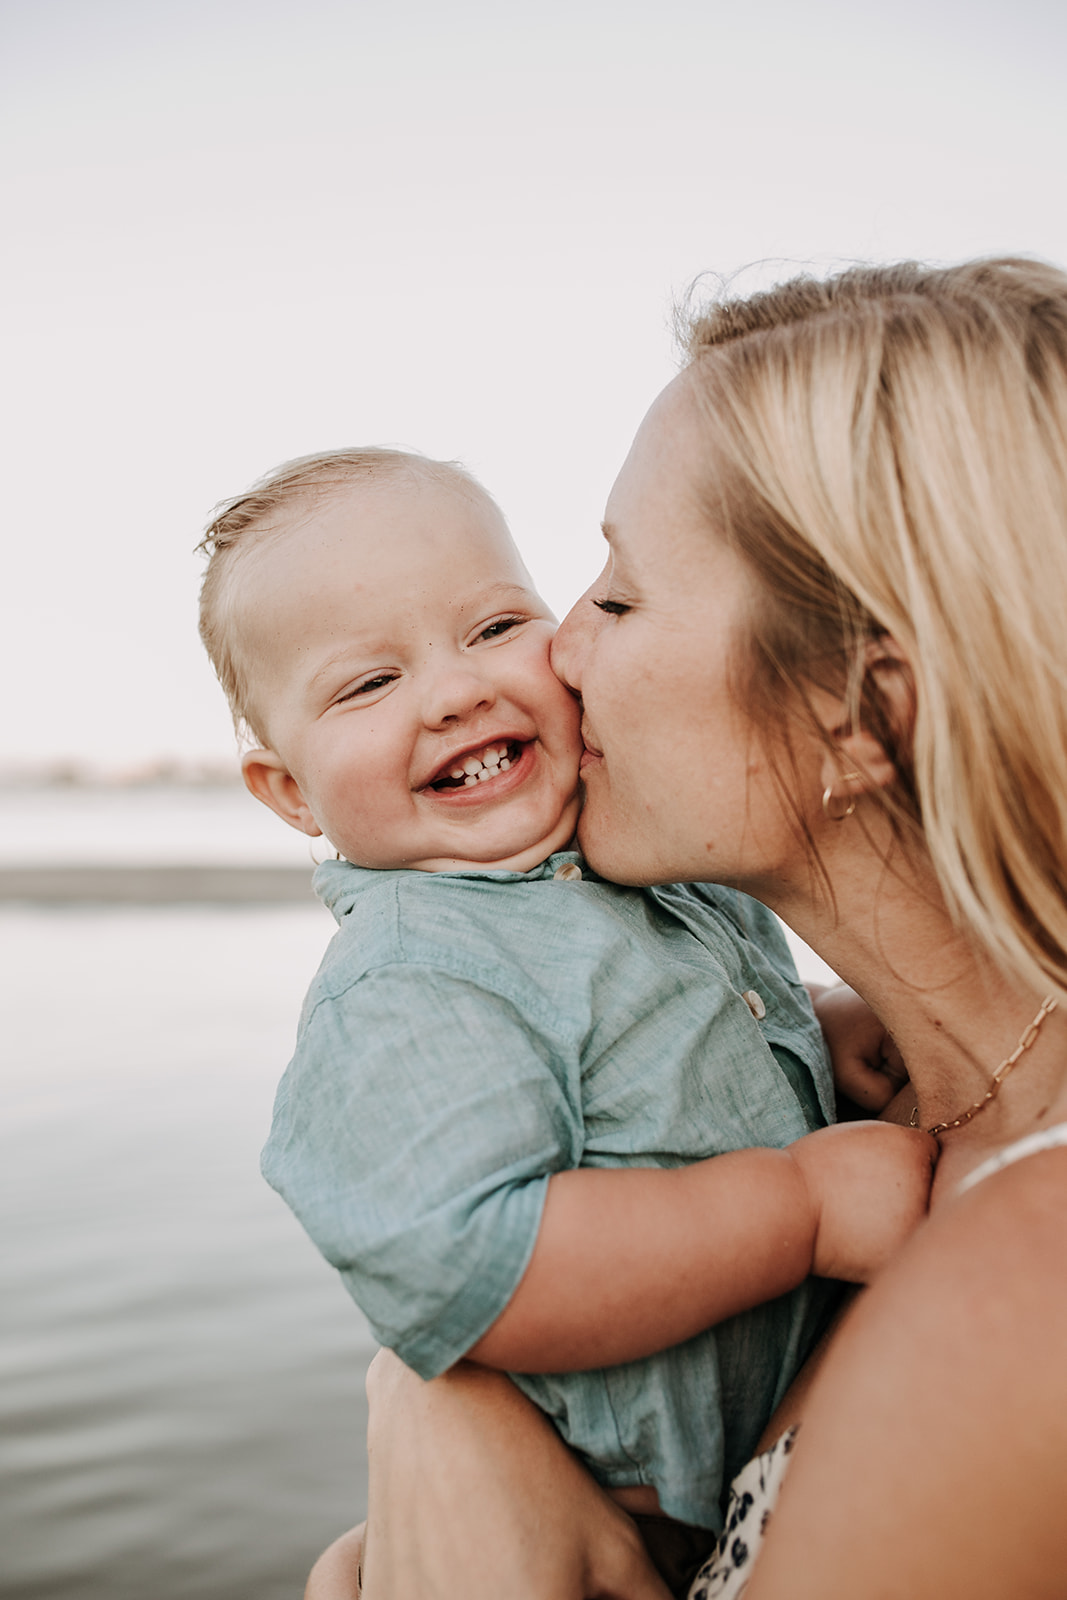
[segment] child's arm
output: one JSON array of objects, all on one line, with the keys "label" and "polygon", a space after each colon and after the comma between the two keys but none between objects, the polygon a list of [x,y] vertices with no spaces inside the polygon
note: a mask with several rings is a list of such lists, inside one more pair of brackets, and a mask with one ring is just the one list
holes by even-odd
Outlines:
[{"label": "child's arm", "polygon": [[808,985],[808,991],[831,1058],[835,1087],[839,1094],[868,1114],[876,1114],[885,1108],[908,1080],[907,1072],[895,1043],[868,1005],[846,984],[831,987]]},{"label": "child's arm", "polygon": [[534,1253],[512,1300],[468,1355],[484,1364],[514,1371],[543,1372],[590,1369],[644,1357],[793,1288],[811,1273],[862,1283],[874,1275],[923,1216],[938,1145],[926,1134],[881,1123],[850,1123],[818,1131],[784,1150],[751,1149],[728,1153],[680,1169],[577,1169],[552,1176]]}]

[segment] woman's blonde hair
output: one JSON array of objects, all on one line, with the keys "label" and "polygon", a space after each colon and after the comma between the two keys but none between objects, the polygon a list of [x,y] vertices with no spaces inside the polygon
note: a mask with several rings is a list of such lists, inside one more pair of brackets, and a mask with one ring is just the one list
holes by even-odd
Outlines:
[{"label": "woman's blonde hair", "polygon": [[[750,676],[758,707],[789,747],[784,706],[815,684],[845,691],[853,718],[874,725],[896,759],[900,779],[890,800],[900,826],[920,825],[948,905],[994,956],[1030,982],[1067,990],[1067,276],[1050,265],[1004,258],[939,269],[910,264],[848,270],[823,282],[803,277],[743,301],[728,301],[683,315],[688,365],[710,432],[703,487],[710,518],[732,538],[758,578],[761,592],[752,625]],[[900,732],[866,665],[872,641],[888,633],[899,645],[915,677],[915,726]]]},{"label": "woman's blonde hair", "polygon": [[199,633],[228,701],[239,740],[249,735],[264,743],[266,734],[254,706],[248,664],[241,647],[237,579],[246,554],[290,528],[293,515],[312,511],[317,500],[357,485],[393,480],[428,481],[495,503],[485,489],[457,462],[436,460],[414,452],[382,447],[353,447],[317,453],[289,460],[258,480],[249,490],[216,506],[197,550],[208,557],[200,588]]}]

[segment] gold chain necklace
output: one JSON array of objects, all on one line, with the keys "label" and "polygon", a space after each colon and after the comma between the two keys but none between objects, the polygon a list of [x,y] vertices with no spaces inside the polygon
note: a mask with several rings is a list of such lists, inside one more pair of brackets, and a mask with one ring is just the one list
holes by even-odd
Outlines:
[{"label": "gold chain necklace", "polygon": [[[996,1098],[1003,1082],[1022,1056],[1034,1043],[1046,1018],[1057,1007],[1057,1001],[1051,995],[1046,997],[1033,1020],[1023,1032],[1015,1049],[994,1071],[990,1085],[983,1097],[954,1119],[937,1123],[926,1130],[929,1134],[937,1136],[965,1125],[984,1109]],[[919,1112],[917,1103],[910,1116],[910,1126],[919,1127]]]}]

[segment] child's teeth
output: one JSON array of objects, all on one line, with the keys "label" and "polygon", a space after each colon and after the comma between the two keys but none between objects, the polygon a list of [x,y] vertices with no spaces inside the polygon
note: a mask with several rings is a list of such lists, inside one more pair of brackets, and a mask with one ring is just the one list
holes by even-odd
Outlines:
[{"label": "child's teeth", "polygon": [[464,786],[472,786],[476,783],[497,776],[502,772],[510,769],[512,763],[507,753],[509,748],[506,744],[486,746],[480,755],[472,754],[461,760],[449,770],[449,776],[453,781],[462,782]]}]

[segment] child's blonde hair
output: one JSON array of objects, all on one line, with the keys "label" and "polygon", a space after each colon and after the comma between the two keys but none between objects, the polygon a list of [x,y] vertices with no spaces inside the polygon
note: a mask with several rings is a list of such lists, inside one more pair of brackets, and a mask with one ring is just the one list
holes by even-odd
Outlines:
[{"label": "child's blonde hair", "polygon": [[216,506],[197,549],[208,556],[200,590],[199,633],[229,704],[239,739],[250,735],[260,743],[268,742],[251,693],[247,657],[242,653],[238,617],[236,577],[246,553],[285,531],[294,513],[310,511],[318,500],[357,485],[368,485],[390,480],[429,481],[495,503],[485,489],[457,462],[436,460],[417,453],[388,448],[368,447],[332,450],[289,460],[258,480],[249,490]]},{"label": "child's blonde hair", "polygon": [[[814,684],[846,691],[853,718],[875,727],[897,760],[900,781],[892,800],[899,825],[918,824],[951,910],[999,960],[1034,984],[1067,988],[1067,276],[1050,265],[1006,258],[935,270],[915,264],[851,269],[824,282],[802,277],[755,297],[685,314],[683,332],[709,438],[704,484],[710,519],[734,541],[761,583],[750,636],[753,707],[788,748],[788,706]],[[915,678],[914,729],[897,728],[866,664],[871,641],[887,633],[900,645]]]}]

